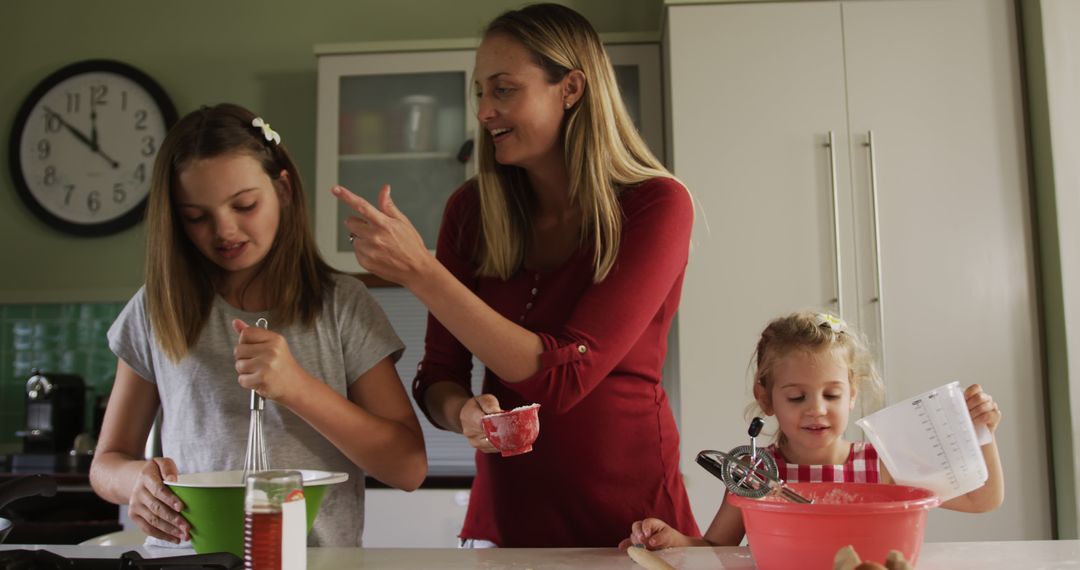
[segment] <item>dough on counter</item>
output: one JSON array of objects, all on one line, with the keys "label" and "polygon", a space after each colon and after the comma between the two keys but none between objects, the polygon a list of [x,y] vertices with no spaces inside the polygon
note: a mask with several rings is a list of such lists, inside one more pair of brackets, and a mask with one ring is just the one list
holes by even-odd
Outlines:
[{"label": "dough on counter", "polygon": [[910,562],[906,561],[902,553],[893,549],[887,556],[885,563],[886,568],[889,570],[914,570],[913,566]]},{"label": "dough on counter", "polygon": [[834,558],[833,570],[852,570],[861,563],[861,560],[851,545],[848,545],[838,550]]},{"label": "dough on counter", "polygon": [[647,570],[676,570],[661,558],[643,547],[639,546],[630,546],[627,550],[629,557],[641,566]]},{"label": "dough on counter", "polygon": [[906,561],[902,553],[896,550],[889,551],[884,565],[869,561],[863,562],[858,555],[852,546],[848,545],[838,550],[834,560],[833,570],[913,570],[913,566]]}]

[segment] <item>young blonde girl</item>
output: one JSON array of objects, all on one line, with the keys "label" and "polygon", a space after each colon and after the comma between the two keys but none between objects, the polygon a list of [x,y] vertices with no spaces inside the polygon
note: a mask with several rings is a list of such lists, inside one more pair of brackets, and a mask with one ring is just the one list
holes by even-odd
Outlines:
[{"label": "young blonde girl", "polygon": [[[244,465],[250,389],[265,396],[264,429],[270,466],[348,472],[349,482],[329,487],[308,543],[316,546],[360,546],[362,537],[365,472],[395,487],[415,490],[426,474],[426,455],[420,427],[393,364],[404,348],[375,301],[359,281],[332,271],[319,257],[309,225],[300,177],[278,134],[262,119],[242,107],[224,104],[191,112],[169,131],[157,156],[147,215],[146,283],[129,302],[108,332],[109,345],[118,358],[117,372],[90,476],[93,489],[107,500],[130,505],[129,516],[148,535],[175,543],[188,537],[190,525],[180,514],[182,503],[163,483],[183,473],[241,469]],[[161,434],[164,457],[143,459],[144,445],[159,407],[162,413]],[[269,330],[247,326],[260,318],[268,318]]]},{"label": "young blonde girl", "polygon": [[[777,442],[767,448],[777,461],[783,479],[795,482],[835,481],[842,482],[893,483],[891,477],[870,443],[845,441],[844,434],[857,397],[880,394],[881,385],[870,354],[861,338],[842,321],[831,315],[809,312],[802,312],[773,320],[762,333],[755,352],[754,394],[756,407],[765,414],[776,417],[779,429]],[[687,537],[655,517],[633,523],[630,537],[622,545],[640,544],[652,549],[680,546],[732,546],[740,544],[744,536],[741,511],[724,500],[703,538]],[[1003,478],[996,441],[981,447],[990,476],[982,487],[943,503],[942,507],[963,512],[984,512],[999,507],[1003,498]],[[998,406],[977,384],[964,390],[968,409],[974,424],[984,424],[993,434],[1001,418]]]}]

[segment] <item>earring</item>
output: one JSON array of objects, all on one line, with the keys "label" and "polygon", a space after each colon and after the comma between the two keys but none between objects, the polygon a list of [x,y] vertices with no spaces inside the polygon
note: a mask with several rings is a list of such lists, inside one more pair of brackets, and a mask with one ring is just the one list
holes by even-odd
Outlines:
[{"label": "earring", "polygon": [[565,102],[564,105],[565,109],[568,110],[570,109],[571,105],[571,103],[569,102]]}]

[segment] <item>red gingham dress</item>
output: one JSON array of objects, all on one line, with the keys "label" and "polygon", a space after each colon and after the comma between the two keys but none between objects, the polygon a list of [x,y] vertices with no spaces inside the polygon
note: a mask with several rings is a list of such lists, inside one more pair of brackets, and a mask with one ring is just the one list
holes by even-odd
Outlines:
[{"label": "red gingham dress", "polygon": [[816,482],[865,483],[880,483],[880,475],[878,461],[878,455],[872,444],[865,442],[854,442],[846,462],[838,465],[809,465],[788,463],[774,443],[767,448],[776,461],[780,476],[784,481],[805,483]]}]

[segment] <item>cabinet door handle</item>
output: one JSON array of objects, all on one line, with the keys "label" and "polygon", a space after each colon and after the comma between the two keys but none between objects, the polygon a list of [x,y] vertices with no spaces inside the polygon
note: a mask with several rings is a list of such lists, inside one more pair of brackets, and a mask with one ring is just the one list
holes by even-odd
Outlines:
[{"label": "cabinet door handle", "polygon": [[472,138],[469,138],[462,144],[457,153],[456,158],[460,163],[465,164],[471,159],[474,148],[474,142]]},{"label": "cabinet door handle", "polygon": [[827,141],[824,146],[828,149],[831,192],[832,218],[834,245],[835,291],[836,297],[830,301],[836,306],[838,316],[843,320],[842,297],[842,283],[840,231],[839,202],[838,188],[836,172],[834,140],[834,132],[830,129]]},{"label": "cabinet door handle", "polygon": [[876,285],[875,290],[875,297],[870,300],[876,304],[878,316],[878,340],[880,348],[879,362],[881,376],[885,378],[885,350],[884,327],[884,306],[882,276],[882,264],[879,216],[879,205],[878,188],[876,174],[876,157],[875,153],[873,131],[869,130],[867,134],[867,142],[863,145],[868,148],[869,171],[869,179],[871,198],[871,209],[874,244],[874,261]]}]

